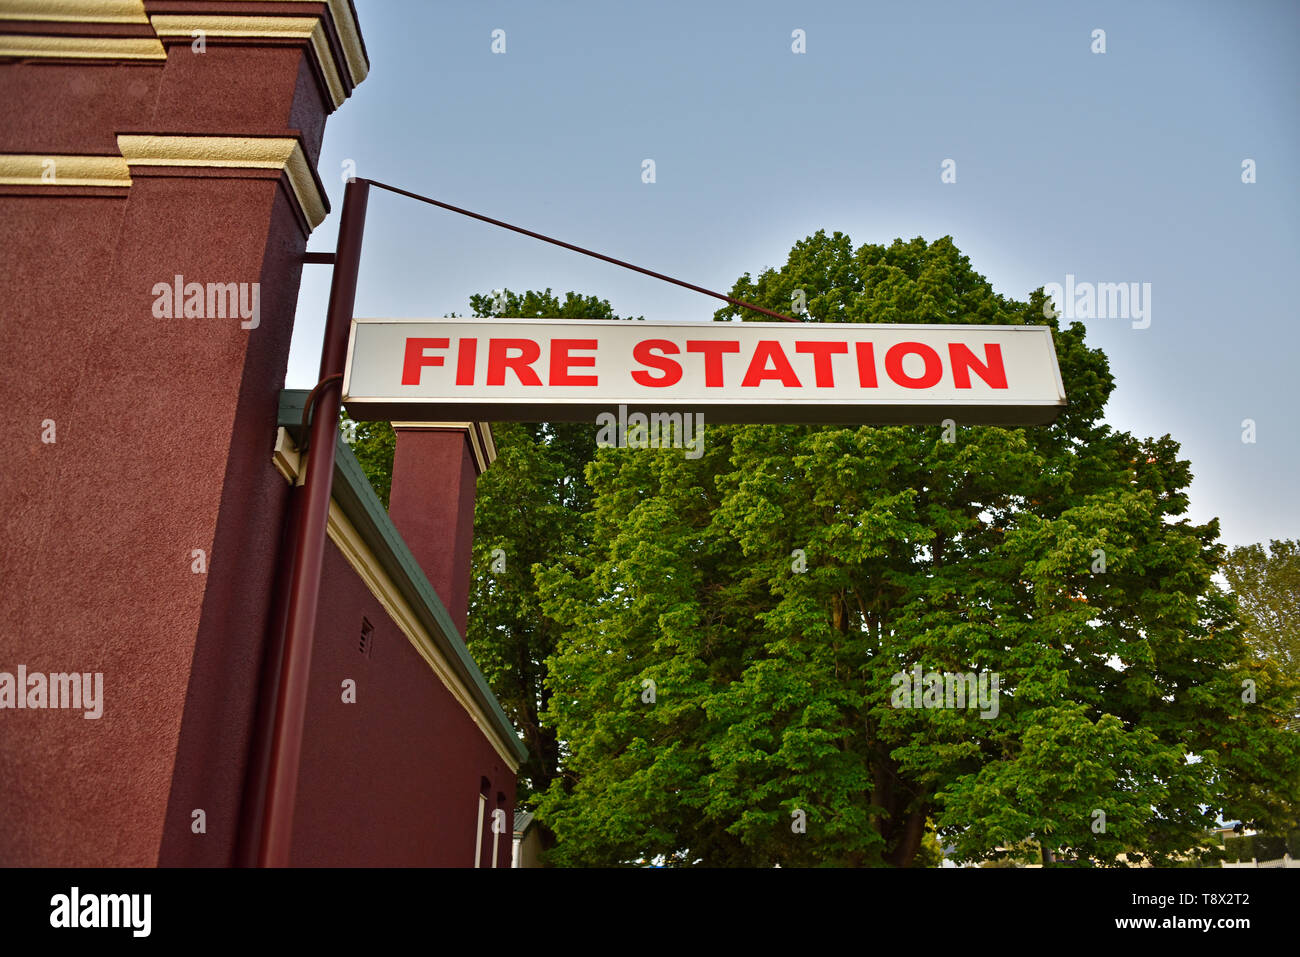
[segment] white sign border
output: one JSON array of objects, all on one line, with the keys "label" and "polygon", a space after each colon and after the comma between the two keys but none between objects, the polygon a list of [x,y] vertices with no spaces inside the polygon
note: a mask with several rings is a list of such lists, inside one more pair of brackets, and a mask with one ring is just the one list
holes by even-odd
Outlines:
[{"label": "white sign border", "polygon": [[[606,320],[530,317],[470,317],[354,317],[350,325],[342,388],[343,404],[357,421],[415,421],[449,418],[507,422],[593,421],[599,412],[615,412],[621,403],[631,412],[701,411],[720,410],[753,409],[754,414],[728,415],[716,421],[737,424],[914,425],[937,424],[950,417],[959,425],[991,424],[1006,427],[1052,424],[1068,404],[1050,326],[970,323],[818,323]],[[828,403],[825,398],[782,398],[779,403],[738,405],[730,398],[663,399],[659,401],[613,402],[582,397],[551,397],[537,403],[490,403],[479,399],[447,398],[435,402],[423,397],[350,397],[350,386],[357,326],[365,324],[399,324],[426,325],[435,324],[500,324],[504,327],[562,324],[608,328],[612,323],[646,328],[699,329],[717,330],[728,325],[788,330],[796,326],[871,326],[893,330],[942,330],[968,333],[974,329],[1032,333],[1047,336],[1057,399],[1032,402],[988,397],[936,401],[927,399]],[[782,417],[780,408],[807,409],[822,406],[842,413],[817,421],[804,414]],[[977,417],[963,422],[956,413],[974,411]],[[411,415],[392,415],[408,406],[416,407]],[[1019,409],[1025,414],[1005,416],[997,413]],[[586,413],[580,417],[573,414],[577,409]]]}]

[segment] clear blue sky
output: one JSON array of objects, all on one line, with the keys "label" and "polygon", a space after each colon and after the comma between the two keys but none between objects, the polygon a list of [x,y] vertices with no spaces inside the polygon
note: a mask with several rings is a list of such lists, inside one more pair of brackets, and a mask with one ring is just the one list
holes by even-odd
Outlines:
[{"label": "clear blue sky", "polygon": [[[1089,342],[1105,349],[1118,382],[1107,421],[1141,436],[1172,434],[1193,464],[1192,519],[1220,518],[1229,545],[1300,535],[1296,309],[1288,297],[1300,277],[1300,4],[1294,2],[980,3],[732,2],[414,2],[355,0],[372,72],[329,122],[319,169],[335,210],[312,236],[309,249],[333,250],[347,159],[361,176],[386,181],[725,292],[742,273],[782,264],[793,243],[821,228],[846,232],[856,244],[949,235],[998,292],[1018,298],[1073,273],[1078,281],[1151,283],[1151,327],[1113,318],[1088,320]],[[609,299],[619,313],[659,320],[708,320],[716,301],[383,192],[372,193],[357,314],[393,316],[467,315],[469,295],[495,288],[572,290]],[[328,266],[305,266],[287,385],[306,388],[315,382],[328,288]],[[943,160],[955,160],[957,183],[940,182]],[[1091,53],[1094,29],[1106,30],[1106,54]],[[1241,163],[1255,160],[1257,183],[1242,184]],[[642,183],[642,160],[655,160],[657,182]],[[794,29],[806,31],[806,54],[791,52]],[[506,53],[491,53],[494,29],[506,31]],[[1241,442],[1245,418],[1256,421],[1256,443]]]}]

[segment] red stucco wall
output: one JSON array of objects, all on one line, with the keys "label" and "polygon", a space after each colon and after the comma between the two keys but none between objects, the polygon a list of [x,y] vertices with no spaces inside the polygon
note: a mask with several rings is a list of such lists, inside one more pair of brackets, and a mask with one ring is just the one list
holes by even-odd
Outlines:
[{"label": "red stucco wall", "polygon": [[[257,711],[278,635],[277,582],[290,489],[270,463],[306,237],[280,171],[135,168],[129,189],[0,185],[0,352],[6,364],[0,394],[7,425],[0,433],[0,671],[103,672],[105,700],[100,720],[61,710],[0,711],[0,865],[227,865],[234,862],[248,790]],[[513,799],[513,776],[335,551],[329,555],[304,768],[295,858],[301,863],[470,863],[479,778],[486,775]],[[328,110],[309,56],[301,45],[213,43],[199,56],[185,42],[169,48],[166,62],[0,60],[0,154],[117,155],[117,133],[297,136],[314,166]],[[238,319],[164,319],[153,316],[154,285],[180,275],[195,282],[260,283],[260,326],[243,330]],[[361,662],[355,648],[362,613],[377,626],[375,659]],[[339,671],[354,671],[362,694],[356,706],[338,704]],[[55,422],[57,442],[41,442],[44,420]],[[205,811],[206,833],[192,830],[193,810]],[[204,551],[206,572],[192,572],[194,549]]]},{"label": "red stucco wall", "polygon": [[[367,591],[332,541],[326,551],[313,663],[292,854],[294,865],[472,866],[481,777],[489,778],[493,808],[499,791],[505,794],[507,815],[498,846],[498,867],[510,867],[515,780],[513,772],[374,597]],[[371,651],[366,657],[358,650],[363,616],[375,627]],[[342,703],[343,680],[356,681],[356,704]],[[486,822],[482,866],[490,866],[491,835]]]},{"label": "red stucco wall", "polygon": [[[11,238],[0,255],[0,301],[7,303],[0,343],[7,365],[0,396],[14,427],[5,431],[0,491],[6,514],[0,538],[0,609],[15,626],[0,646],[0,669],[104,672],[105,716],[94,722],[60,711],[5,712],[0,740],[0,863],[124,865],[228,861],[234,838],[247,738],[255,700],[286,488],[269,461],[306,237],[277,171],[135,170],[129,190],[84,190],[73,187],[0,187],[0,227]],[[0,114],[0,153],[115,154],[117,132],[291,134],[290,119],[308,126],[307,152],[314,162],[325,113],[319,90],[301,81],[305,58],[300,49],[210,49],[203,59],[181,46],[164,63],[125,65],[11,62],[0,65],[0,86],[9,91]],[[261,283],[260,326],[245,330],[237,319],[160,319],[153,316],[153,286],[178,274],[198,282]],[[187,846],[163,854],[164,818],[173,799],[184,831]],[[224,99],[220,90],[256,80],[262,95]],[[188,822],[194,807],[206,812],[208,833],[192,836]],[[41,422],[56,423],[57,443],[41,443]],[[192,572],[194,548],[206,555],[207,573]]]},{"label": "red stucco wall", "polygon": [[477,473],[468,435],[462,430],[397,428],[389,511],[393,523],[403,537],[462,635],[466,634],[472,553],[473,525]]}]

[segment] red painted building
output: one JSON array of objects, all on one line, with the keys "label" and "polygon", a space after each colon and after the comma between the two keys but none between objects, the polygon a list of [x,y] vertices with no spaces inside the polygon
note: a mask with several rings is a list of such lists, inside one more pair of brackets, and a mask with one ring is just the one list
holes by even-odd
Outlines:
[{"label": "red painted building", "polygon": [[[0,346],[6,364],[0,394],[7,418],[0,470],[0,602],[7,624],[0,641],[0,865],[226,865],[252,863],[263,825],[269,726],[284,628],[287,531],[292,525],[304,394],[282,391],[306,240],[329,207],[316,167],[325,121],[370,69],[354,10],[347,0],[0,0]],[[493,866],[509,866],[515,777],[524,750],[464,646],[474,479],[493,457],[490,429],[468,422],[400,430],[390,512],[386,515],[345,444],[338,451],[292,835],[291,864]],[[101,716],[62,706],[13,684],[20,666],[28,674],[102,676]]]}]

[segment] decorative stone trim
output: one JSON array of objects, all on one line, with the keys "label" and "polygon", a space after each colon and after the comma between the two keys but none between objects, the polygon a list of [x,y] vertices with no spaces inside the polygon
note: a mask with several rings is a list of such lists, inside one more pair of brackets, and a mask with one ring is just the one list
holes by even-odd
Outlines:
[{"label": "decorative stone trim", "polygon": [[117,138],[120,151],[128,166],[180,167],[251,168],[284,170],[297,203],[312,230],[324,219],[328,209],[324,197],[298,140],[286,137],[195,136],[119,134]]},{"label": "decorative stone trim", "polygon": [[[162,40],[191,42],[196,30],[214,38],[298,41],[309,48],[334,109],[340,105],[369,72],[369,61],[350,0],[282,0],[273,6],[264,0],[226,0],[230,7],[248,9],[248,13],[195,14],[166,11],[170,4],[161,0],[0,0],[0,21],[27,25],[12,27],[37,33],[0,33],[0,57],[132,60],[166,60],[167,54]],[[315,4],[304,16],[263,15],[258,8],[284,10],[286,4]],[[86,36],[69,35],[69,25],[86,24]],[[40,23],[52,24],[49,33],[40,32]],[[328,12],[317,13],[322,3]]]},{"label": "decorative stone trim", "polygon": [[394,428],[411,429],[421,429],[435,431],[464,431],[467,435],[474,456],[478,474],[482,474],[496,460],[497,452],[490,425],[484,422],[410,422],[396,421],[391,423]]},{"label": "decorative stone trim", "polygon": [[199,32],[210,38],[256,38],[287,40],[300,40],[309,42],[314,60],[326,85],[333,108],[337,109],[347,98],[348,92],[344,86],[321,20],[311,17],[232,16],[221,15],[154,15],[149,20],[160,39],[180,39],[187,44]]},{"label": "decorative stone trim", "polygon": [[43,154],[0,154],[0,185],[103,187],[129,187],[131,183],[129,167],[125,159],[119,156],[88,156]]},{"label": "decorative stone trim", "polygon": [[147,24],[148,19],[142,0],[5,0],[4,7],[0,11],[0,20],[130,24]]},{"label": "decorative stone trim", "polygon": [[158,38],[133,37],[47,35],[43,36],[0,34],[0,57],[26,58],[39,57],[65,59],[166,60],[166,53]]}]

